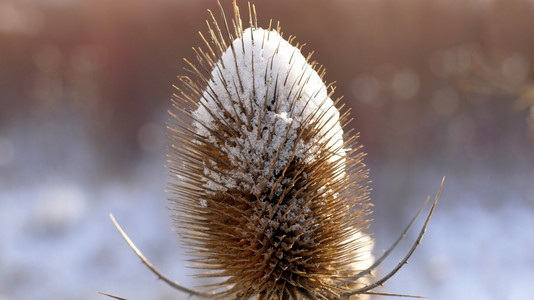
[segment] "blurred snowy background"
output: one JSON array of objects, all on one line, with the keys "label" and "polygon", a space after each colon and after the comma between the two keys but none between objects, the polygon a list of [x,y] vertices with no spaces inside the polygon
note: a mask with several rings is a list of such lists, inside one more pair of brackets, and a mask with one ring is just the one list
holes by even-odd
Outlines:
[{"label": "blurred snowy background", "polygon": [[[434,195],[443,176],[447,177],[442,197],[423,242],[411,260],[382,290],[387,292],[423,295],[435,299],[530,299],[534,293],[534,49],[534,0],[445,0],[257,1],[260,25],[267,26],[269,19],[280,20],[284,32],[307,44],[303,52],[315,50],[315,59],[327,67],[327,81],[337,81],[337,96],[344,95],[356,119],[351,125],[359,131],[371,172],[375,213],[371,229],[376,240],[376,256],[395,240],[427,195]],[[157,280],[126,245],[109,220],[108,213],[113,213],[144,254],[167,275],[190,287],[201,283],[192,276],[172,228],[166,201],[165,136],[164,128],[176,74],[184,75],[182,57],[193,58],[191,47],[202,44],[197,32],[205,29],[206,9],[217,11],[215,0],[112,0],[0,0],[0,299],[108,299],[97,294],[97,290],[133,299],[178,299],[186,297]],[[381,269],[383,275],[395,265],[416,237],[415,229]],[[230,0],[222,3],[230,12]]]}]

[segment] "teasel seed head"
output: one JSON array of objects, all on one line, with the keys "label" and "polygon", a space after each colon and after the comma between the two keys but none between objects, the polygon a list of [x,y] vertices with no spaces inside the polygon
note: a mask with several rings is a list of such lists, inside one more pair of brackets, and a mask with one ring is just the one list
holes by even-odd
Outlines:
[{"label": "teasel seed head", "polygon": [[372,241],[366,233],[371,206],[368,200],[367,171],[363,162],[364,155],[356,141],[357,136],[347,129],[350,112],[339,113],[343,108],[339,99],[332,101],[333,85],[325,85],[323,68],[301,53],[302,45],[294,43],[294,38],[283,39],[280,27],[264,29],[258,27],[254,6],[249,5],[248,29],[244,29],[239,9],[234,1],[234,17],[229,21],[222,12],[222,23],[211,15],[207,35],[200,34],[205,43],[204,48],[194,48],[198,62],[188,64],[192,77],[180,77],[181,84],[174,99],[168,129],[171,144],[168,165],[173,178],[171,184],[174,218],[179,232],[194,256],[195,267],[209,271],[199,276],[221,277],[219,283],[210,285],[216,298],[301,299],[339,299],[346,291],[366,285],[365,275],[354,281],[346,281],[372,264]]}]

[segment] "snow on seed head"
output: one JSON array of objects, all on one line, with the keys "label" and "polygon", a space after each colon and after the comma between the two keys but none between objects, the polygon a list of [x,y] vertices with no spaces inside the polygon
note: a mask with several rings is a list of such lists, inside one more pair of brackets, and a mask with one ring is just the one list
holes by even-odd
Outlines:
[{"label": "snow on seed head", "polygon": [[344,280],[354,274],[354,265],[362,266],[360,259],[370,252],[370,243],[365,232],[370,212],[368,201],[367,174],[362,161],[363,155],[355,144],[355,137],[344,138],[343,123],[349,114],[341,115],[331,97],[334,90],[323,82],[324,71],[302,54],[300,47],[292,45],[292,38],[285,40],[279,30],[258,28],[254,12],[250,10],[250,28],[243,29],[238,7],[234,4],[234,19],[229,22],[224,16],[222,26],[215,19],[208,25],[208,35],[202,37],[206,43],[205,49],[195,49],[199,65],[188,63],[196,78],[181,77],[183,85],[176,98],[169,128],[171,145],[169,159],[171,172],[184,180],[171,186],[176,198],[172,199],[176,213],[176,221],[182,235],[197,258],[198,267],[216,271],[205,275],[227,278],[214,286],[217,297],[248,298],[252,297],[280,299],[296,295],[306,298],[337,298],[347,286]]},{"label": "snow on seed head", "polygon": [[[333,160],[344,156],[343,143],[343,131],[339,122],[339,113],[328,95],[326,87],[321,78],[298,49],[282,38],[276,31],[249,28],[244,31],[242,36],[233,41],[233,47],[226,50],[214,67],[210,75],[210,79],[200,101],[201,105],[193,114],[196,121],[196,133],[209,139],[217,129],[221,122],[241,124],[239,131],[240,135],[226,137],[234,141],[225,143],[225,152],[231,161],[243,164],[247,162],[263,175],[270,171],[273,161],[276,160],[274,172],[278,174],[293,156],[302,157],[306,155],[310,161],[314,158],[314,145],[324,142],[325,146],[338,154],[329,158]],[[304,122],[313,122],[319,119],[317,136],[305,142],[298,140],[297,129]],[[219,185],[216,190],[222,190],[234,185],[235,177],[249,178],[255,174],[235,173]],[[272,186],[274,178],[267,185]]]}]

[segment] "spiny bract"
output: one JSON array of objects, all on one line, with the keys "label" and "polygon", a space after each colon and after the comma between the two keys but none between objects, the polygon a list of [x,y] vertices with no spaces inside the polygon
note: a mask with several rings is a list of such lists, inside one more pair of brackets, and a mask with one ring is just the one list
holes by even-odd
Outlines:
[{"label": "spiny bract", "polygon": [[331,101],[333,88],[323,83],[324,69],[301,54],[301,47],[292,45],[293,38],[283,40],[279,25],[276,30],[258,28],[254,6],[249,6],[250,28],[244,30],[237,6],[234,2],[234,17],[229,23],[224,15],[220,26],[212,15],[213,22],[208,22],[208,36],[201,35],[206,48],[195,48],[198,64],[188,63],[195,79],[180,77],[182,84],[175,98],[169,126],[170,146],[169,164],[174,180],[171,184],[176,224],[195,258],[196,267],[211,271],[201,276],[221,276],[221,282],[212,286],[214,297],[274,299],[336,299],[349,290],[365,285],[367,279],[354,277],[372,263],[372,241],[365,232],[368,223],[367,217],[371,213],[366,183],[367,173],[362,162],[363,156],[355,142],[356,136],[343,137],[343,126],[348,123],[348,111],[341,116],[336,106],[339,100]]}]

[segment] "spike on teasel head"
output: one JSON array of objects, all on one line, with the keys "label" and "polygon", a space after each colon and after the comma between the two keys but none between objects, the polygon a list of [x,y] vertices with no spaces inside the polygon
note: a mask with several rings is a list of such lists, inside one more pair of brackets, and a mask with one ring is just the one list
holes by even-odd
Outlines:
[{"label": "spike on teasel head", "polygon": [[356,145],[356,136],[344,131],[349,120],[349,113],[339,113],[339,99],[332,101],[333,86],[323,84],[324,69],[302,54],[301,46],[283,38],[280,27],[263,29],[258,26],[254,7],[249,5],[248,29],[244,29],[239,9],[234,1],[234,17],[217,22],[213,15],[206,34],[200,33],[206,45],[202,48],[194,48],[198,63],[187,62],[194,78],[180,77],[182,84],[175,98],[173,117],[169,125],[170,146],[169,167],[177,181],[171,186],[175,196],[172,200],[176,224],[195,258],[196,267],[211,271],[201,275],[222,277],[221,282],[213,286],[216,296],[248,299],[255,296],[261,299],[335,299],[349,290],[347,279],[370,265],[370,240],[365,232],[371,211],[368,200],[367,175],[360,147]]}]

